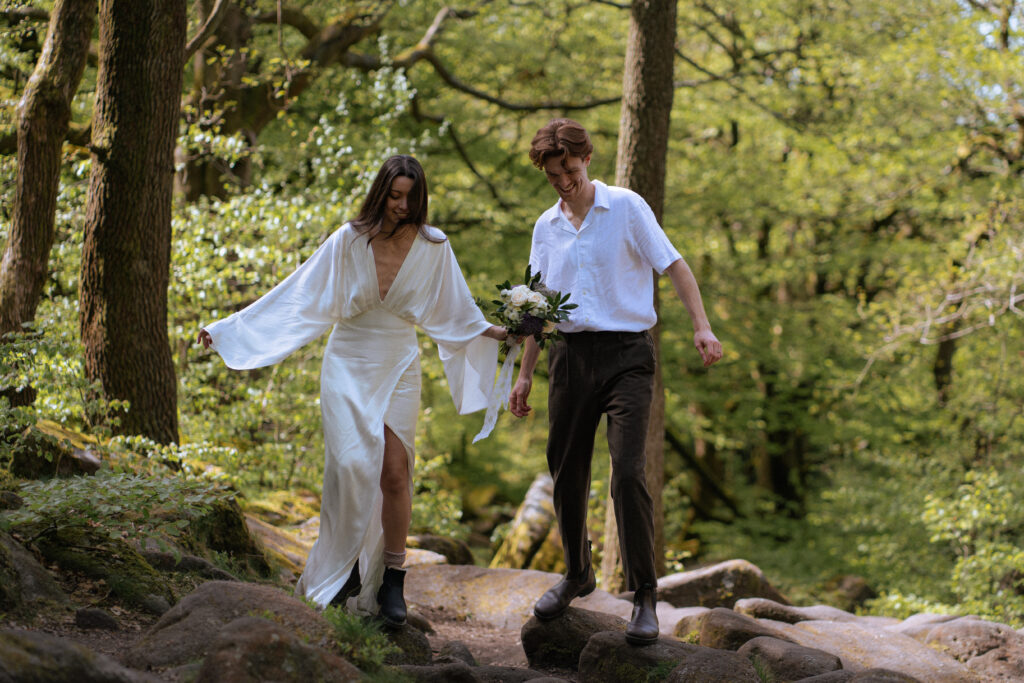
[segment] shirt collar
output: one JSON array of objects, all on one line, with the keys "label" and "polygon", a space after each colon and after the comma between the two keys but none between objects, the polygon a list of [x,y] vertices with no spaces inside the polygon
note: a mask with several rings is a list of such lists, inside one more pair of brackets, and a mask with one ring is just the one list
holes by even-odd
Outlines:
[{"label": "shirt collar", "polygon": [[[591,180],[595,188],[595,192],[594,207],[606,210],[610,210],[610,204],[608,186],[600,180]],[[549,222],[553,224],[557,222],[560,216],[560,205],[561,199],[557,199],[549,210]]]}]

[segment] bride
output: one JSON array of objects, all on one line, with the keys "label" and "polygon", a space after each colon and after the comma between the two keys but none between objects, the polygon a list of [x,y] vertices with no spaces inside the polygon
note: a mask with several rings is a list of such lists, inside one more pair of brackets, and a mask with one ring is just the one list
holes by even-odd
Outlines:
[{"label": "bride", "polygon": [[354,594],[359,611],[379,612],[387,625],[395,627],[405,624],[404,577],[405,545],[410,522],[415,431],[420,399],[420,365],[415,326],[419,327],[437,344],[455,406],[463,414],[485,408],[494,377],[499,341],[507,338],[505,329],[488,323],[475,303],[444,233],[427,224],[428,193],[423,169],[411,155],[392,156],[382,165],[356,218],[340,227],[293,273],[249,307],[200,330],[199,342],[217,351],[229,367],[241,370],[273,365],[331,328],[321,370],[321,405],[325,450],[320,532],[295,591],[323,606],[343,603]]}]

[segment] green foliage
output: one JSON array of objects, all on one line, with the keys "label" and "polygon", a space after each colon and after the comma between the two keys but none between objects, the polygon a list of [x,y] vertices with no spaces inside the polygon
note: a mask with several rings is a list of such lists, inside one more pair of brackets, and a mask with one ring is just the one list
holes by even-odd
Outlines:
[{"label": "green foliage", "polygon": [[757,676],[762,683],[773,683],[777,680],[770,670],[769,666],[764,663],[760,658],[754,657],[751,662]]},{"label": "green foliage", "polygon": [[959,609],[966,613],[981,612],[1007,623],[1024,623],[1024,537],[1024,512],[1019,504],[1021,492],[1024,488],[1019,468],[1010,468],[1004,471],[990,470],[970,470],[965,473],[965,481],[948,495],[930,493],[925,496],[923,520],[932,534],[931,541],[938,545],[947,544],[957,559],[950,575],[951,585]]},{"label": "green foliage", "polygon": [[464,539],[469,531],[461,522],[462,510],[457,485],[447,473],[447,469],[451,462],[451,455],[441,454],[433,457],[419,459],[414,477],[415,489],[412,505],[411,533],[429,533],[443,535],[458,539]]},{"label": "green foliage", "polygon": [[0,406],[3,423],[9,425],[32,425],[41,414],[70,428],[78,428],[100,437],[108,436],[118,420],[115,414],[127,404],[123,401],[106,398],[99,383],[89,381],[84,374],[82,364],[82,348],[76,337],[72,336],[66,328],[39,332],[26,325],[24,332],[6,335],[0,347],[0,385],[18,390],[31,388],[39,392],[36,401],[30,406],[10,407],[9,404]]},{"label": "green foliage", "polygon": [[152,541],[162,548],[167,546],[166,540],[178,537],[189,526],[189,520],[206,512],[215,502],[232,496],[212,482],[176,477],[156,478],[152,476],[119,474],[101,470],[97,475],[25,483],[18,492],[25,503],[20,509],[0,513],[0,524],[7,529],[15,528],[26,534],[50,533],[66,529],[99,530],[110,538],[143,542]]},{"label": "green foliage", "polygon": [[[1002,45],[1001,21],[978,4],[858,2],[750,2],[724,14],[705,4],[681,4],[664,226],[695,272],[726,358],[708,372],[693,349],[691,324],[668,282],[661,281],[662,358],[668,422],[739,505],[739,516],[716,498],[674,451],[666,451],[666,530],[673,569],[689,561],[746,557],[798,602],[827,599],[821,585],[836,574],[861,573],[882,595],[864,609],[902,616],[914,610],[967,611],[1020,624],[1023,618],[1020,521],[1011,503],[1024,497],[1018,462],[1024,437],[1021,302],[1024,244],[1017,137],[1022,9],[1014,7]],[[256,498],[280,490],[319,490],[323,464],[318,391],[320,345],[314,343],[273,368],[236,373],[193,344],[198,328],[250,303],[290,272],[356,209],[382,159],[394,152],[415,152],[428,170],[432,222],[447,232],[472,290],[479,295],[526,264],[533,221],[556,197],[525,156],[532,135],[549,117],[567,111],[594,134],[591,178],[614,181],[619,103],[580,109],[557,106],[618,96],[629,13],[611,3],[479,3],[472,15],[446,21],[431,47],[449,79],[427,64],[369,71],[338,65],[320,68],[299,98],[285,93],[302,63],[294,54],[305,38],[289,26],[255,25],[244,82],[266,84],[280,115],[252,140],[223,131],[224,105],[185,113],[180,146],[196,158],[251,165],[253,184],[229,188],[228,198],[175,206],[168,326],[179,379],[181,444],[167,449],[128,438],[108,440],[115,409],[83,375],[77,338],[77,282],[89,161],[69,148],[61,185],[51,269],[34,327],[0,348],[3,386],[34,386],[40,396],[30,408],[11,408],[0,399],[0,424],[25,426],[46,418],[94,436],[115,473],[164,477],[169,463],[187,475],[217,476]],[[480,417],[456,415],[433,344],[421,338],[424,380],[413,527],[458,535],[506,520],[544,462],[547,385],[541,362],[530,399],[535,412],[521,421],[504,415],[489,440],[471,444]],[[41,49],[42,24],[27,21],[0,28],[0,128],[13,124],[16,103]],[[398,3],[357,51],[371,57],[397,58],[421,39],[443,2]],[[599,529],[608,459],[599,434],[591,521]],[[0,158],[0,204],[11,207],[16,159]],[[90,66],[75,102],[75,121],[88,120],[95,72]],[[937,350],[953,348],[948,387],[937,388]],[[336,16],[338,7],[318,0],[303,7],[313,22]],[[242,50],[208,54],[210,69],[227,68]],[[491,491],[481,509],[468,509],[463,491]],[[11,429],[0,444],[0,466],[13,445]],[[538,109],[504,107],[497,103],[555,103]],[[488,98],[451,88],[451,76]]]},{"label": "green foliage", "polygon": [[341,607],[329,605],[322,614],[334,629],[335,641],[342,655],[360,669],[372,675],[382,673],[387,657],[398,652],[398,647],[391,643],[383,633],[379,623],[349,612]]}]

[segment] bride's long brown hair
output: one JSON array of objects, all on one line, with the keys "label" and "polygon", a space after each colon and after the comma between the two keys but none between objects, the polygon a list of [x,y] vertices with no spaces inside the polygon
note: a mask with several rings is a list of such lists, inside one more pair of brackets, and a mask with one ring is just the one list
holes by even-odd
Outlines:
[{"label": "bride's long brown hair", "polygon": [[399,177],[405,177],[414,181],[408,197],[408,214],[404,220],[400,221],[394,232],[385,235],[385,239],[392,237],[403,225],[414,225],[422,237],[432,242],[441,242],[445,240],[431,236],[427,230],[428,191],[424,172],[421,165],[414,157],[407,155],[395,155],[385,161],[378,172],[357,216],[350,223],[355,230],[362,234],[368,234],[370,242],[382,232],[382,226],[392,182]]}]

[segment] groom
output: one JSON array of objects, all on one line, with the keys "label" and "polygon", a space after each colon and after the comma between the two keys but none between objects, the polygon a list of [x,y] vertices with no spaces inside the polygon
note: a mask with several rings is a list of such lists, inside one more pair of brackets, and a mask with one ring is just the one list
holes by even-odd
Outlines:
[{"label": "groom", "polygon": [[[593,148],[587,131],[575,121],[556,118],[539,130],[532,141],[529,155],[533,164],[544,172],[560,199],[535,222],[530,259],[532,270],[540,273],[547,288],[572,293],[571,302],[579,305],[559,327],[565,338],[551,347],[549,358],[549,433],[546,458],[554,481],[554,501],[567,568],[566,576],[538,600],[533,611],[539,620],[551,620],[563,613],[574,598],[587,595],[596,588],[586,524],[593,443],[601,415],[607,414],[607,436],[612,465],[611,486],[626,584],[634,593],[634,608],[625,639],[633,645],[650,645],[658,639],[652,498],[646,487],[644,451],[656,359],[648,329],[655,324],[652,271],[668,274],[694,325],[694,342],[706,367],[722,358],[721,345],[711,330],[693,273],[660,227],[646,202],[632,191],[587,178]],[[540,349],[532,337],[527,338],[519,376],[510,396],[510,411],[521,418],[531,410],[527,402]]]}]

